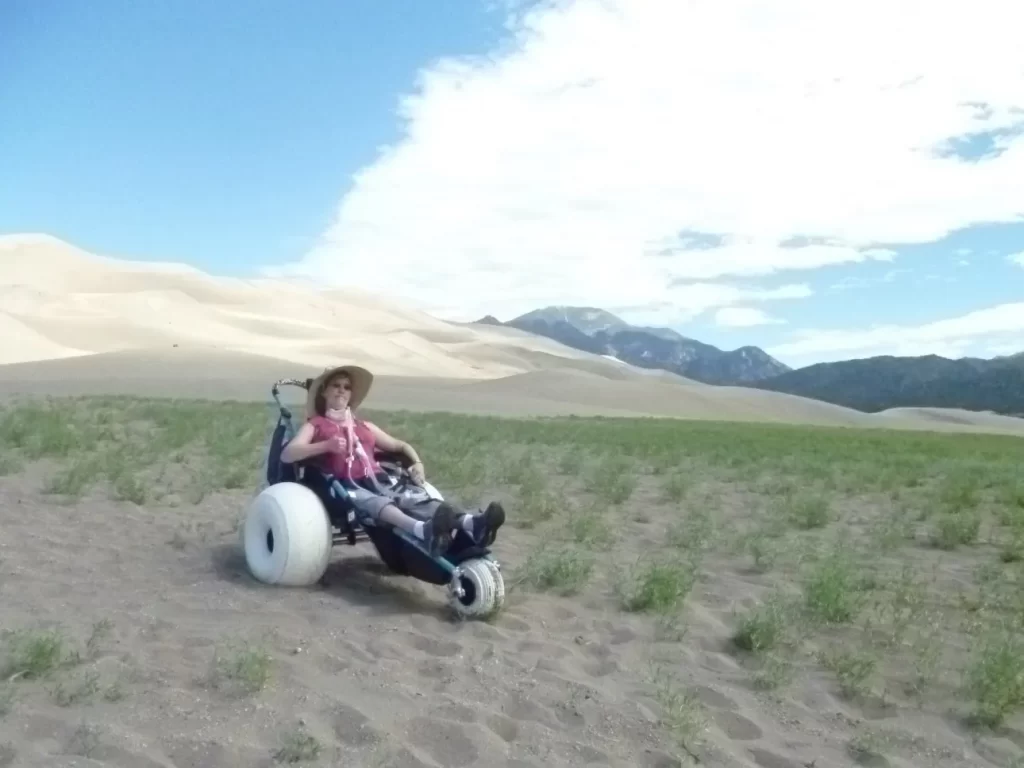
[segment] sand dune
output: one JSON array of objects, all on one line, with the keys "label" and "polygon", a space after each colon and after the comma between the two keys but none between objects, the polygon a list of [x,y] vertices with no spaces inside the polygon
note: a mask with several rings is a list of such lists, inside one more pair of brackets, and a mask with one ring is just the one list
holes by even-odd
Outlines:
[{"label": "sand dune", "polygon": [[0,363],[12,363],[129,349],[167,348],[177,344],[267,355],[301,364],[325,366],[344,356],[357,356],[383,374],[488,378],[531,370],[528,353],[543,352],[552,357],[570,360],[591,357],[538,337],[514,337],[473,326],[461,326],[351,290],[316,291],[313,287],[281,281],[216,278],[187,267],[152,265],[101,258],[53,238],[41,236],[0,237],[0,301],[7,333]]},{"label": "sand dune", "polygon": [[166,395],[199,394],[205,397],[263,398],[275,378],[308,375],[342,359],[370,366],[381,378],[372,403],[376,407],[532,414],[660,415],[687,418],[793,422],[828,425],[1002,431],[1024,434],[1024,420],[938,409],[901,409],[874,416],[800,397],[739,387],[711,387],[664,371],[640,369],[606,357],[584,353],[520,330],[483,324],[446,322],[412,308],[352,289],[320,290],[300,282],[215,277],[185,265],[136,262],[101,257],[45,235],[13,235],[0,238],[0,392],[46,391],[73,394],[132,391]]},{"label": "sand dune", "polygon": [[737,388],[696,387],[684,389],[673,383],[659,380],[649,381],[640,376],[601,376],[592,371],[548,371],[534,372],[473,384],[472,388],[477,391],[486,391],[493,395],[508,397],[525,391],[550,400],[606,406],[641,415],[665,415],[693,418],[791,421],[794,417],[803,422],[827,424],[867,424],[872,420],[867,415],[834,405],[776,393],[768,397],[759,397],[764,393]]},{"label": "sand dune", "polygon": [[88,354],[86,351],[55,342],[27,322],[13,315],[0,311],[0,338],[4,339],[0,345],[0,364],[39,360],[44,360]]},{"label": "sand dune", "polygon": [[[987,414],[962,413],[958,418],[938,418],[932,409],[908,409],[907,413],[870,414],[789,395],[727,387],[681,386],[660,380],[650,381],[640,374],[624,379],[582,364],[575,368],[540,370],[487,380],[429,375],[379,375],[367,407],[384,410],[439,411],[510,416],[583,416],[660,417],[730,421],[790,423],[843,427],[869,427],[973,432],[977,431],[1024,435],[1024,420]],[[321,368],[253,353],[227,351],[213,347],[180,347],[167,349],[131,350],[0,366],[0,398],[29,394],[68,396],[114,394],[270,402],[270,387],[276,379],[314,376]],[[298,403],[303,395],[297,387],[283,390],[285,402]],[[367,356],[357,357],[354,350],[351,358],[367,363]]]},{"label": "sand dune", "polygon": [[944,425],[969,427],[977,429],[1020,432],[1024,419],[990,412],[975,412],[962,409],[922,408],[898,408],[886,410],[874,415],[877,420],[891,419],[931,425]]}]

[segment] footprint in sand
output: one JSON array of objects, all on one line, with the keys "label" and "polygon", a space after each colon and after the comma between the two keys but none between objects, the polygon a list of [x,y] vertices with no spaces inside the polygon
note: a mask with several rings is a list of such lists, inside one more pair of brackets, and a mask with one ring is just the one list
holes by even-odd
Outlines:
[{"label": "footprint in sand", "polygon": [[462,646],[457,642],[439,639],[412,633],[408,633],[407,637],[409,645],[421,652],[432,656],[441,657],[453,657],[462,652]]},{"label": "footprint in sand", "polygon": [[504,741],[508,743],[515,741],[519,734],[519,724],[514,720],[501,714],[493,714],[488,717],[486,721],[487,727]]},{"label": "footprint in sand", "polygon": [[763,737],[763,731],[755,722],[736,712],[725,710],[712,710],[712,717],[716,724],[730,739],[738,741],[750,741],[757,740]]},{"label": "footprint in sand", "polygon": [[604,622],[599,622],[594,625],[593,635],[603,637],[611,645],[620,645],[636,639],[637,635],[630,627],[615,624],[606,621]]},{"label": "footprint in sand", "polygon": [[563,664],[559,661],[543,657],[540,657],[534,667],[537,671],[545,671],[556,675],[560,675],[564,673]]},{"label": "footprint in sand", "polygon": [[570,609],[560,605],[554,605],[551,610],[551,614],[555,619],[563,621],[570,621],[578,618],[578,614]]},{"label": "footprint in sand", "polygon": [[596,678],[602,678],[614,673],[618,672],[620,668],[618,663],[614,660],[608,659],[589,664],[584,665],[583,669],[588,676]]},{"label": "footprint in sand", "polygon": [[581,728],[586,726],[586,719],[580,710],[570,703],[555,707],[555,714],[558,720],[564,725],[570,728]]},{"label": "footprint in sand", "polygon": [[376,753],[371,757],[371,761],[365,764],[375,766],[380,765],[389,768],[432,768],[414,755],[407,749],[403,747],[386,749],[383,753]]},{"label": "footprint in sand", "polygon": [[752,741],[762,738],[764,734],[762,729],[754,722],[738,712],[739,706],[736,701],[727,695],[708,686],[696,686],[694,692],[703,705],[708,708],[715,723],[730,739],[738,741]]},{"label": "footprint in sand", "polygon": [[341,638],[338,638],[333,641],[334,649],[344,657],[365,664],[376,664],[377,658],[349,640]]},{"label": "footprint in sand", "polygon": [[574,638],[574,644],[580,651],[584,655],[601,663],[606,663],[612,661],[618,656],[611,646],[602,642],[590,640],[582,635],[579,635]]},{"label": "footprint in sand", "polygon": [[528,622],[519,618],[512,616],[501,616],[496,623],[498,627],[518,632],[526,632],[533,629],[532,625]]},{"label": "footprint in sand", "polygon": [[466,723],[475,722],[477,718],[477,714],[475,710],[465,705],[457,703],[448,703],[440,706],[435,709],[434,713],[436,717],[457,722]]},{"label": "footprint in sand", "polygon": [[761,768],[802,768],[800,764],[795,760],[781,756],[773,752],[766,750],[752,747],[749,751],[755,762]]},{"label": "footprint in sand", "polygon": [[334,707],[333,718],[333,729],[336,737],[344,744],[355,747],[362,747],[376,743],[380,738],[379,734],[370,723],[369,718],[358,709],[345,704],[339,704]]},{"label": "footprint in sand", "polygon": [[563,658],[570,653],[566,649],[554,644],[530,640],[524,640],[517,644],[517,651],[520,653],[536,653],[546,658],[553,659]]},{"label": "footprint in sand", "polygon": [[1008,726],[1003,726],[1004,734],[1007,739],[1022,749],[1024,749],[1024,731]]},{"label": "footprint in sand", "polygon": [[682,768],[682,760],[675,756],[659,750],[647,750],[644,756],[641,764],[642,768]]},{"label": "footprint in sand", "polygon": [[432,680],[445,680],[452,677],[452,669],[450,665],[446,663],[437,661],[426,661],[419,664],[417,668],[417,672],[420,677],[426,678]]},{"label": "footprint in sand", "polygon": [[605,752],[585,744],[571,743],[562,743],[555,745],[553,752],[568,761],[570,765],[584,765],[588,766],[602,764],[610,764],[610,758]]},{"label": "footprint in sand", "polygon": [[498,641],[505,641],[507,638],[497,629],[491,625],[477,622],[470,624],[467,630],[474,638],[493,642]]},{"label": "footprint in sand", "polygon": [[65,746],[65,754],[86,757],[90,760],[102,764],[125,766],[129,768],[163,768],[162,764],[145,756],[120,747],[104,742],[99,734],[86,728],[79,728],[69,739]]},{"label": "footprint in sand", "polygon": [[176,766],[226,766],[238,764],[245,764],[251,760],[255,763],[258,756],[255,752],[245,755],[213,742],[182,739],[173,741],[165,748],[164,753],[170,763]]},{"label": "footprint in sand", "polygon": [[420,717],[412,720],[409,725],[408,732],[409,738],[418,748],[425,752],[440,765],[452,768],[458,768],[472,764],[480,757],[479,749],[467,735],[463,726],[431,718]]},{"label": "footprint in sand", "polygon": [[730,697],[714,689],[707,686],[695,686],[694,691],[701,703],[710,708],[734,711],[739,708],[738,704]]},{"label": "footprint in sand", "polygon": [[314,660],[313,665],[315,668],[322,672],[333,675],[339,674],[350,670],[353,666],[350,660],[336,656],[332,654],[329,654]]},{"label": "footprint in sand", "polygon": [[731,673],[741,668],[736,659],[724,653],[716,652],[702,652],[697,655],[698,663],[701,668],[714,672],[725,673]]},{"label": "footprint in sand", "polygon": [[535,722],[549,727],[553,716],[542,706],[534,703],[527,698],[520,694],[513,694],[507,697],[502,709],[507,716],[519,722]]}]

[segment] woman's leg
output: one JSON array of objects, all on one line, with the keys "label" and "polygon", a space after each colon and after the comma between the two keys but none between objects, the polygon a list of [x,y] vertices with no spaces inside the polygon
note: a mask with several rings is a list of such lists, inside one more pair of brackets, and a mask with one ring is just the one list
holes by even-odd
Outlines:
[{"label": "woman's leg", "polygon": [[494,542],[498,529],[505,523],[505,511],[500,502],[491,502],[486,509],[478,514],[463,514],[459,522],[460,526],[472,537],[477,545],[484,546],[490,546]]},{"label": "woman's leg", "polygon": [[[469,513],[459,509],[453,509],[454,521],[453,528],[457,527],[469,534],[477,546],[489,546],[493,544],[499,528],[504,524],[506,517],[503,505],[499,502],[491,502],[485,509],[476,513]],[[415,515],[421,519],[435,519],[438,512],[443,507],[453,506],[446,502],[430,501],[426,502],[418,501],[406,503],[408,513]]]},{"label": "woman's leg", "polygon": [[[500,502],[491,502],[486,509],[474,514],[457,508],[454,509],[455,521],[453,528],[457,527],[466,532],[478,546],[490,546],[494,542],[498,529],[505,523],[505,511]],[[449,503],[407,494],[405,494],[394,500],[400,510],[413,518],[422,520],[433,519],[442,506],[454,506]]]},{"label": "woman's leg", "polygon": [[393,504],[388,503],[379,510],[378,519],[399,528],[424,541],[427,545],[432,555],[437,555],[444,551],[451,539],[451,533],[458,523],[458,514],[454,508],[447,504],[442,503],[431,518],[425,521],[419,521],[407,515]]}]

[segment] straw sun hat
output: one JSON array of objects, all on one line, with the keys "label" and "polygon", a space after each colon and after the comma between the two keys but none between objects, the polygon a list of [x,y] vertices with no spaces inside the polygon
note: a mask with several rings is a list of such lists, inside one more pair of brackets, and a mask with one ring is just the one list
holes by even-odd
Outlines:
[{"label": "straw sun hat", "polygon": [[373,374],[365,368],[354,365],[344,365],[326,369],[312,381],[308,391],[306,406],[307,418],[318,415],[316,409],[316,400],[327,381],[339,374],[345,374],[349,379],[351,386],[351,392],[348,405],[353,411],[362,403],[371,388],[373,381]]}]

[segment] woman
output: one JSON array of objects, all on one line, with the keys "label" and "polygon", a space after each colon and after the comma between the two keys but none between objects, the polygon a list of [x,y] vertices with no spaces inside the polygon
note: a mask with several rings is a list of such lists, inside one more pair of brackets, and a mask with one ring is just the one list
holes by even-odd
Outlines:
[{"label": "woman", "polygon": [[[448,544],[455,529],[461,526],[478,544],[490,546],[506,516],[501,503],[493,502],[481,513],[474,515],[457,511],[452,505],[432,499],[420,488],[413,493],[399,492],[390,487],[390,479],[374,458],[376,447],[386,452],[404,454],[412,464],[409,471],[414,483],[421,486],[425,481],[423,464],[412,446],[387,434],[375,424],[355,418],[352,412],[363,402],[371,387],[374,377],[367,369],[356,366],[343,366],[324,371],[310,386],[307,401],[307,421],[282,451],[282,460],[288,463],[309,462],[336,479],[345,487],[360,515],[401,528],[425,542],[433,555],[440,554]],[[398,506],[403,506],[423,519],[413,518]]]}]

